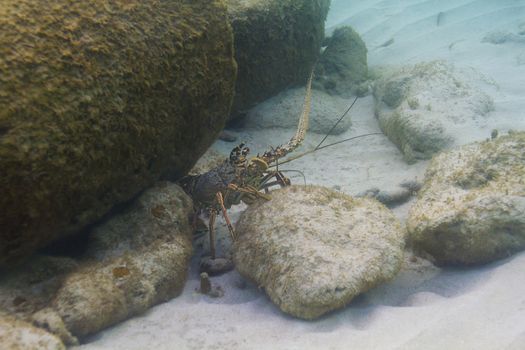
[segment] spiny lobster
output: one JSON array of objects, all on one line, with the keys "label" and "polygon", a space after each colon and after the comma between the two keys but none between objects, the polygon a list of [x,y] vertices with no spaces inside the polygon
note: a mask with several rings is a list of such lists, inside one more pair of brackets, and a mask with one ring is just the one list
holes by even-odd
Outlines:
[{"label": "spiny lobster", "polygon": [[215,244],[215,231],[214,227],[217,214],[222,211],[230,233],[232,240],[236,240],[236,234],[227,213],[227,209],[241,202],[249,204],[258,198],[269,200],[268,189],[276,185],[283,187],[291,184],[290,180],[284,176],[282,172],[278,170],[277,166],[325,148],[329,147],[351,140],[372,135],[377,135],[382,133],[369,133],[356,136],[321,146],[338,124],[346,115],[357,101],[357,96],[350,106],[337,121],[319,144],[313,149],[279,162],[279,160],[299,147],[304,139],[308,128],[311,96],[311,87],[313,76],[313,69],[307,84],[303,107],[295,135],[285,144],[269,150],[262,154],[247,160],[249,149],[243,142],[231,150],[230,157],[214,168],[203,174],[197,175],[188,175],[178,182],[189,196],[190,195],[198,208],[209,210],[209,224],[210,254],[212,259],[216,259]]},{"label": "spiny lobster", "polygon": [[197,175],[189,175],[178,181],[185,192],[191,196],[197,207],[209,210],[209,225],[210,251],[211,259],[215,259],[215,232],[214,227],[217,214],[221,210],[226,221],[232,240],[236,239],[235,231],[227,214],[227,209],[236,204],[242,202],[249,204],[258,198],[269,199],[268,188],[275,185],[284,186],[290,185],[290,180],[279,171],[269,169],[278,162],[278,160],[296,149],[303,141],[308,128],[311,96],[311,86],[313,75],[313,70],[307,84],[303,107],[295,135],[285,144],[269,150],[248,160],[249,148],[242,142],[231,151],[229,158],[216,167],[203,174]]}]

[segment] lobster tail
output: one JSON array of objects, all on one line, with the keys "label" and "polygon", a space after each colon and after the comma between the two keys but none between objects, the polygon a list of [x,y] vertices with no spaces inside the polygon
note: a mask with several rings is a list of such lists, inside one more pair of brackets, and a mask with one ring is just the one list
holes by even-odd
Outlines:
[{"label": "lobster tail", "polygon": [[309,124],[309,117],[311,106],[311,87],[313,76],[313,70],[312,70],[306,87],[306,91],[303,104],[303,108],[301,114],[297,129],[295,134],[292,138],[286,145],[290,150],[287,152],[290,152],[297,148],[302,142],[304,140]]},{"label": "lobster tail", "polygon": [[305,96],[303,106],[298,125],[295,135],[285,144],[265,152],[261,158],[267,163],[270,164],[278,159],[283,157],[291,152],[300,146],[305,137],[308,128],[309,122],[309,117],[311,105],[311,86],[314,74],[313,68],[307,83]]}]

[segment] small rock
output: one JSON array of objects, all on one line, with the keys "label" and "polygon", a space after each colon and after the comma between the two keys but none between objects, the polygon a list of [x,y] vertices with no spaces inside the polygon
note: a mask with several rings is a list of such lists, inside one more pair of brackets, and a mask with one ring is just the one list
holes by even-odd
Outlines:
[{"label": "small rock", "polygon": [[377,187],[373,187],[357,194],[356,197],[362,197],[373,198],[386,205],[390,207],[396,206],[406,202],[418,191],[421,185],[415,181],[405,181],[400,184],[400,188],[390,191],[381,190]]},{"label": "small rock", "polygon": [[422,187],[422,183],[415,179],[413,180],[404,180],[404,181],[400,183],[400,187],[405,188],[409,190],[414,193],[418,192],[421,188]]},{"label": "small rock", "polygon": [[211,290],[211,283],[209,277],[209,276],[206,272],[202,272],[200,275],[200,287],[199,292],[203,294],[206,294],[210,292]]},{"label": "small rock", "polygon": [[212,285],[208,275],[205,271],[200,274],[200,288],[196,291],[198,292],[206,295],[213,298],[216,298],[224,296],[224,292],[222,288],[223,287]]},{"label": "small rock", "polygon": [[356,197],[362,197],[375,198],[376,196],[380,191],[380,189],[376,187],[372,187],[357,194]]},{"label": "small rock", "polygon": [[375,197],[378,201],[388,206],[393,206],[401,204],[407,201],[411,197],[412,193],[411,191],[405,188],[400,188],[393,191],[386,192],[388,191],[380,191]]},{"label": "small rock", "polygon": [[220,134],[219,135],[219,139],[226,142],[236,142],[238,138],[233,132],[225,130],[222,130]]},{"label": "small rock", "polygon": [[201,272],[205,272],[211,276],[219,275],[227,272],[233,270],[234,266],[232,260],[224,257],[217,257],[213,260],[210,256],[206,256],[201,259],[199,268]]}]

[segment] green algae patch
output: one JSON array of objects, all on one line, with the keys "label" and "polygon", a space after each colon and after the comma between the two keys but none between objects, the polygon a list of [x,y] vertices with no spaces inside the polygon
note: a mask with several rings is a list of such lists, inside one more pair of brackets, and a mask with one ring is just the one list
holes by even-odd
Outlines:
[{"label": "green algae patch", "polygon": [[233,52],[233,34],[227,19],[226,6],[220,1],[189,0],[156,2],[124,1],[109,2],[98,0],[75,2],[63,0],[52,1],[5,0],[0,7],[0,151],[0,265],[16,262],[57,237],[73,232],[102,217],[116,204],[130,199],[162,176],[175,178],[186,173],[212,142],[224,125],[232,102],[236,68]]}]

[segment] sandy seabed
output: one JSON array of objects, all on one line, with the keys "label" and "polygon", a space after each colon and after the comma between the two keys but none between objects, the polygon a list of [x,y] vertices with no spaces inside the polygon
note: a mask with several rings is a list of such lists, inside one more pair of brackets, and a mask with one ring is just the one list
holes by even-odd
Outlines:
[{"label": "sandy seabed", "polygon": [[[426,260],[408,257],[401,272],[395,280],[372,290],[357,298],[344,309],[329,314],[315,321],[302,321],[283,314],[264,293],[245,281],[234,271],[212,279],[213,284],[220,285],[225,292],[224,297],[214,299],[194,292],[198,287],[198,256],[193,260],[187,284],[181,296],[151,309],[146,314],[129,320],[95,335],[76,350],[116,349],[410,349],[525,349],[525,252],[482,267],[458,269],[435,267]],[[333,0],[327,23],[327,32],[338,25],[349,24],[361,34],[368,47],[369,66],[373,68],[384,65],[409,64],[441,59],[460,67],[473,68],[485,76],[493,88],[490,94],[494,100],[494,109],[480,126],[466,131],[460,141],[465,143],[489,137],[492,128],[504,133],[510,129],[525,130],[525,42],[518,33],[525,30],[525,0],[368,0]],[[396,188],[401,181],[409,179],[422,179],[428,162],[407,165],[397,148],[385,136],[374,136],[339,145],[296,160],[287,167],[303,171],[307,183],[333,187],[352,196],[374,186],[388,191]],[[329,138],[329,142],[379,130],[374,114],[372,95],[359,100],[351,112],[352,128],[343,134]],[[245,140],[255,153],[287,141],[295,130],[274,129],[258,130],[239,131],[239,139]],[[314,148],[324,136],[310,133],[300,151]],[[229,154],[233,144],[217,140],[212,148],[225,155]],[[483,41],[491,32],[510,39],[498,44]],[[411,202],[394,209],[396,215],[404,221]],[[227,245],[227,233],[223,221],[218,222],[223,245]],[[232,209],[231,215],[235,221],[243,207]],[[300,184],[303,178],[292,178]]]}]

